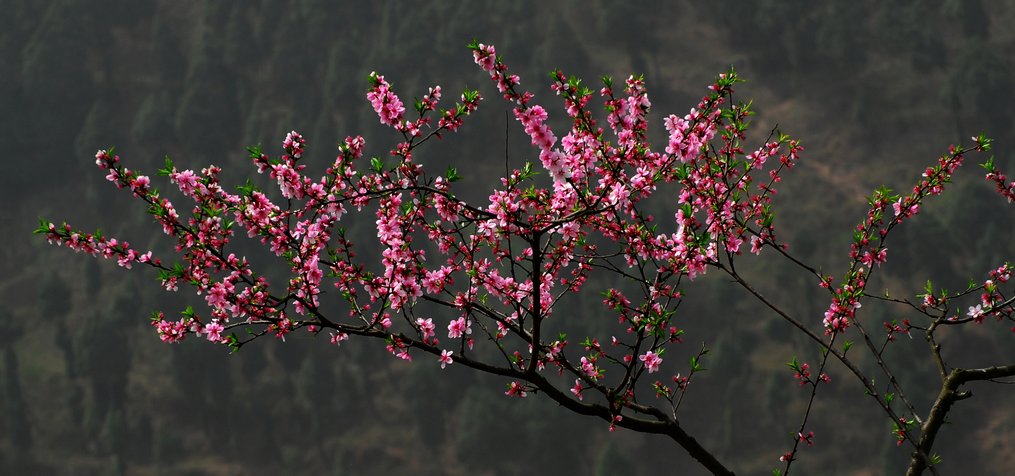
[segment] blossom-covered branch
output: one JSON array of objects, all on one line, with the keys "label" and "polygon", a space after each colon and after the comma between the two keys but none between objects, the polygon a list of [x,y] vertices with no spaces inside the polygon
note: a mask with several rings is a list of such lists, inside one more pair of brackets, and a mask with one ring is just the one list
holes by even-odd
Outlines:
[{"label": "blossom-covered branch", "polygon": [[[939,194],[970,149],[955,148],[927,171],[912,193],[898,198],[885,189],[874,192],[866,218],[855,230],[850,263],[841,284],[793,256],[778,237],[772,199],[785,172],[796,166],[804,147],[776,129],[752,147],[747,135],[752,104],[733,101],[733,89],[741,80],[733,69],[718,75],[689,113],[665,117],[666,145],[655,150],[648,141],[650,101],[643,77],[633,75],[618,84],[606,76],[596,91],[558,70],[551,75],[551,89],[562,103],[568,130],[560,137],[550,126],[550,113],[508,68],[492,45],[470,44],[475,63],[489,75],[532,143],[538,160],[506,172],[483,202],[466,202],[455,193],[461,176],[454,167],[441,172],[417,159],[416,150],[433,138],[460,131],[484,99],[478,91],[464,90],[447,110],[441,107],[443,89],[433,85],[409,110],[385,75],[370,73],[367,97],[380,122],[399,138],[384,158],[365,159],[366,141],[360,136],[347,137],[322,177],[307,175],[306,139],[295,130],[284,137],[281,156],[274,159],[257,147],[248,149],[256,171],[277,184],[277,192],[244,183],[230,193],[219,181],[220,168],[180,169],[169,158],[159,173],[194,203],[187,218],[140,173],[126,168],[114,151],[98,151],[95,162],[111,181],[143,201],[165,234],[175,240],[176,262],[165,262],[122,241],[43,221],[37,231],[53,243],[113,260],[127,269],[138,263],[155,268],[165,290],[190,286],[207,302],[207,314],[186,308],[176,320],[156,311],[151,320],[163,342],[175,343],[193,335],[237,349],[268,334],[281,339],[298,330],[327,335],[336,347],[351,337],[375,337],[395,357],[409,362],[422,356],[432,365],[468,367],[504,378],[504,395],[521,398],[540,393],[574,412],[601,418],[609,429],[623,428],[667,435],[714,474],[733,474],[680,423],[681,404],[709,348],[686,348],[680,324],[684,285],[717,268],[810,338],[823,355],[814,377],[807,362],[791,361],[796,379],[810,390],[811,404],[829,378],[825,363],[838,359],[864,385],[893,423],[907,420],[899,416],[859,366],[834,346],[838,337],[856,329],[894,384],[893,369],[879,360],[892,336],[920,325],[888,326],[890,336],[879,349],[857,315],[871,272],[887,260],[885,240],[894,227],[917,213],[926,197]],[[739,273],[736,263],[767,248],[819,278],[832,297],[823,321],[796,318],[765,297]],[[269,281],[233,242],[239,238],[258,241],[288,268],[288,276]],[[983,284],[984,300],[970,321],[988,315],[1011,319],[1011,301],[993,284]],[[362,256],[355,251],[363,241],[340,224],[368,215],[380,256]],[[604,307],[605,325],[589,326],[582,322],[597,318],[563,311],[566,305],[592,297]],[[814,444],[809,403],[784,461],[787,474],[801,443]],[[926,460],[936,428],[923,428],[919,437],[904,425],[898,432]],[[648,198],[672,197],[668,215],[657,219]],[[927,329],[960,321],[928,313],[934,319]],[[893,385],[911,414],[918,413],[899,386]],[[589,279],[599,273],[617,278],[612,285]],[[601,101],[606,118],[594,115],[594,101]],[[681,354],[690,358],[690,369],[678,366]],[[925,309],[941,309],[934,297]]]}]

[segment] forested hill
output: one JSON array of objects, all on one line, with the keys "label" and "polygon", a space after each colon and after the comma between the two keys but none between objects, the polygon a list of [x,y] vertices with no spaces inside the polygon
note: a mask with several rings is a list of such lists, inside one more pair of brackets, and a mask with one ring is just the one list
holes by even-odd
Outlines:
[{"label": "forested hill", "polygon": [[[378,122],[365,97],[369,72],[383,73],[405,99],[424,95],[428,86],[439,83],[450,98],[466,87],[479,89],[486,99],[461,132],[425,147],[423,159],[458,166],[476,197],[485,198],[508,154],[519,163],[537,158],[515,120],[505,133],[508,109],[465,46],[474,39],[493,45],[561,127],[563,113],[547,83],[547,72],[558,68],[595,86],[602,75],[644,74],[653,106],[651,134],[663,145],[663,115],[687,113],[716,74],[733,66],[749,81],[738,86],[737,96],[755,99],[754,141],[760,144],[774,127],[803,141],[807,152],[779,190],[779,222],[785,238],[800,255],[837,274],[848,256],[851,229],[865,215],[865,196],[881,184],[906,191],[948,146],[982,132],[996,139],[996,163],[1015,165],[1015,3],[972,0],[813,2],[804,1],[612,2],[604,0],[427,2],[47,0],[0,0],[0,143],[3,147],[0,267],[1,415],[0,472],[14,474],[491,474],[698,474],[698,467],[667,441],[628,432],[608,433],[604,424],[568,414],[548,401],[505,399],[502,381],[428,363],[406,365],[372,343],[349,342],[338,349],[309,337],[251,345],[234,355],[203,342],[162,345],[145,318],[156,308],[172,312],[203,301],[161,291],[153,274],[130,272],[53,247],[30,235],[40,216],[128,239],[142,248],[171,249],[138,202],[111,186],[93,164],[96,149],[114,146],[128,165],[153,175],[167,154],[187,169],[219,164],[231,185],[255,175],[244,148],[259,143],[273,155],[290,129],[307,135],[310,169],[323,172],[345,136],[363,134],[370,154],[383,156],[396,138]],[[723,455],[759,455],[755,460],[736,459],[742,474],[768,473],[782,450],[780,441],[796,421],[790,375],[773,371],[792,357],[792,329],[738,296],[722,279],[705,279],[694,288],[698,301],[683,307],[690,342],[706,342],[715,351],[700,393],[688,395],[699,410],[688,423]],[[907,296],[929,278],[956,289],[1015,254],[1015,214],[969,162],[948,195],[934,200],[894,241],[882,285]],[[883,417],[851,408],[868,404],[860,389],[843,384],[822,402],[827,435],[801,463],[803,474],[894,474],[909,455],[896,447]],[[995,473],[1014,467],[1015,413],[1005,395],[986,387],[960,409],[943,438],[943,474]],[[828,300],[809,278],[789,269],[760,266],[750,272],[770,278],[785,300],[818,322]],[[997,358],[1015,356],[1010,336],[986,331],[961,351]],[[598,303],[590,303],[581,313],[594,321]],[[912,378],[936,378],[930,367]],[[892,319],[885,309],[870,319]]]}]

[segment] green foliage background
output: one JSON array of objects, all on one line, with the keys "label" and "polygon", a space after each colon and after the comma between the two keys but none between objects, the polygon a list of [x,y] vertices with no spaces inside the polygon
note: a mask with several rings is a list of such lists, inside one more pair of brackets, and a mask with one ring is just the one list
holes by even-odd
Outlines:
[{"label": "green foliage background", "polygon": [[[422,151],[424,161],[455,164],[481,200],[503,165],[504,122],[506,108],[463,45],[474,38],[493,44],[559,121],[545,73],[556,67],[588,79],[644,72],[655,107],[653,135],[662,143],[662,115],[686,113],[715,74],[733,64],[749,81],[737,94],[755,98],[757,142],[775,125],[805,142],[803,165],[788,176],[778,197],[783,234],[798,253],[836,275],[847,257],[849,230],[864,214],[863,196],[880,184],[905,190],[947,146],[982,131],[995,138],[998,163],[1011,166],[1015,144],[1015,29],[1015,4],[961,0],[840,2],[820,6],[801,0],[690,2],[592,1],[528,2],[132,1],[0,1],[7,20],[0,36],[0,138],[5,154],[0,182],[1,271],[0,462],[12,474],[451,474],[700,474],[700,468],[668,441],[628,432],[607,433],[606,424],[567,414],[548,401],[503,399],[503,382],[453,366],[442,372],[433,361],[406,365],[372,342],[348,342],[338,349],[306,337],[249,346],[236,356],[201,342],[162,346],[144,318],[154,309],[176,310],[201,301],[160,291],[151,273],[132,272],[56,249],[28,236],[40,215],[127,239],[140,248],[171,249],[137,203],[105,182],[92,164],[94,150],[115,145],[130,167],[153,173],[167,153],[184,167],[223,166],[227,183],[253,176],[243,148],[260,142],[273,151],[292,128],[307,135],[312,166],[322,171],[346,135],[364,134],[372,154],[382,155],[395,137],[380,127],[364,96],[368,72],[380,71],[406,100],[438,82],[450,98],[466,86],[479,88],[487,99],[462,132]],[[785,325],[714,276],[697,283],[682,313],[692,355],[704,340],[712,349],[703,378],[691,389],[686,426],[744,474],[766,473],[786,447],[804,401],[781,362],[816,355]],[[1014,253],[1011,212],[969,163],[949,194],[936,200],[893,241],[882,285],[905,297],[929,277],[955,290]],[[822,398],[815,448],[803,452],[803,474],[899,473],[908,453],[894,447],[888,425],[847,376],[833,368],[834,383]],[[975,399],[959,403],[940,443],[944,474],[997,473],[1014,466],[1015,416],[1004,389],[983,385]],[[827,301],[813,279],[764,260],[749,269],[784,306],[818,324]],[[1015,355],[1009,332],[989,323],[946,342],[959,365],[1009,363]],[[904,380],[920,389],[933,389],[934,371],[916,340],[900,342],[895,357],[910,363]],[[512,125],[507,137],[513,160],[533,160],[523,132]],[[595,326],[598,304],[582,303],[575,316]],[[899,309],[871,309],[864,316],[874,322],[895,317]],[[372,222],[361,222],[359,232],[370,236]]]}]

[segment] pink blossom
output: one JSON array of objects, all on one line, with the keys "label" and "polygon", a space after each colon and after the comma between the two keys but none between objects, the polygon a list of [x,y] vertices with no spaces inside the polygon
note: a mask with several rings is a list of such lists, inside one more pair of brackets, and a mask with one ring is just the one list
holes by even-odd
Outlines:
[{"label": "pink blossom", "polygon": [[611,423],[608,430],[613,433],[616,429],[616,425],[622,421],[623,420],[623,416],[619,414],[613,416]]},{"label": "pink blossom", "polygon": [[185,195],[193,197],[198,185],[198,181],[197,177],[192,170],[185,170],[181,172],[175,172],[170,175],[171,180],[177,183],[178,187]]},{"label": "pink blossom", "polygon": [[330,343],[336,346],[339,346],[341,342],[349,339],[349,335],[347,333],[339,331],[340,332],[334,333],[334,332],[330,334]]},{"label": "pink blossom", "polygon": [[645,367],[648,371],[648,373],[653,373],[659,370],[659,367],[663,360],[654,351],[649,351],[642,355],[638,357],[640,361],[644,362]]},{"label": "pink blossom", "polygon": [[983,321],[985,312],[981,304],[976,304],[978,305],[968,307],[967,315],[972,318],[976,321],[979,322]]},{"label": "pink blossom", "polygon": [[512,381],[509,385],[508,389],[505,393],[505,395],[518,397],[519,398],[525,398],[527,395],[527,393],[524,385],[516,381]]},{"label": "pink blossom", "polygon": [[[911,202],[905,197],[903,197],[893,204],[893,208],[895,216],[909,217],[918,213],[919,209],[919,203]],[[908,203],[910,205],[904,205]]]},{"label": "pink blossom", "polygon": [[421,283],[426,292],[432,294],[436,294],[445,288],[451,281],[449,277],[453,270],[450,266],[443,266],[436,270],[430,270],[426,271],[425,276],[422,280]]},{"label": "pink blossom", "polygon": [[476,64],[480,66],[484,71],[493,72],[496,62],[496,52],[493,45],[478,44],[478,48],[473,53]]},{"label": "pink blossom", "polygon": [[571,393],[575,395],[579,400],[583,400],[582,392],[583,390],[580,379],[576,379],[574,386],[570,389]]},{"label": "pink blossom", "polygon": [[451,350],[442,350],[441,354],[439,357],[439,361],[441,364],[441,368],[444,369],[448,365],[452,364],[453,360],[451,356],[454,352]]},{"label": "pink blossom", "polygon": [[461,317],[453,321],[448,326],[448,338],[459,338],[466,334],[472,334],[471,321],[466,319],[465,317]]},{"label": "pink blossom", "polygon": [[599,377],[600,374],[598,369],[595,365],[595,361],[583,356],[580,360],[581,368],[584,373],[591,378],[595,379]]},{"label": "pink blossom", "polygon": [[423,335],[424,341],[427,341],[435,336],[435,326],[431,318],[423,319],[418,317],[415,322],[418,327]]},{"label": "pink blossom", "polygon": [[203,331],[206,335],[207,340],[214,342],[218,342],[223,340],[221,333],[225,330],[224,326],[220,323],[218,319],[213,319],[210,323],[204,326]]}]

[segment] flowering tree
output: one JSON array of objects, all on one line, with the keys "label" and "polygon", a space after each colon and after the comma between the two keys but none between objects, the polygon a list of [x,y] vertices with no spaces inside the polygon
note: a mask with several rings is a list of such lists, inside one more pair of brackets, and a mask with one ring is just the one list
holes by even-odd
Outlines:
[{"label": "flowering tree", "polygon": [[[647,137],[650,104],[642,78],[631,76],[619,92],[607,76],[599,92],[606,110],[605,125],[591,111],[593,91],[558,71],[552,74],[552,89],[562,100],[571,128],[560,140],[547,124],[548,113],[488,45],[472,43],[475,62],[488,73],[538,151],[539,163],[508,171],[483,203],[470,203],[455,196],[456,169],[434,174],[413,157],[418,146],[458,130],[483,99],[477,91],[465,90],[452,108],[439,108],[443,90],[435,85],[415,104],[411,115],[384,76],[371,73],[368,97],[382,124],[392,127],[403,139],[389,152],[393,160],[363,159],[364,138],[348,137],[325,175],[316,180],[303,174],[304,137],[294,131],[285,136],[283,156],[272,159],[258,148],[249,148],[255,167],[278,182],[282,201],[248,184],[230,192],[219,182],[219,167],[180,170],[168,159],[160,172],[196,203],[187,218],[139,172],[125,167],[113,151],[99,150],[95,160],[109,180],[144,202],[166,234],[176,239],[179,260],[166,261],[119,240],[43,221],[37,231],[54,244],[113,260],[126,269],[140,263],[156,269],[166,290],[189,284],[208,302],[206,314],[187,308],[178,319],[154,312],[151,321],[162,341],[174,344],[192,335],[237,349],[268,334],[281,338],[298,330],[329,335],[332,345],[354,337],[382,339],[393,356],[409,361],[427,356],[442,368],[456,364],[504,377],[506,396],[521,398],[540,393],[574,412],[603,419],[610,427],[667,435],[715,475],[734,473],[680,424],[681,404],[709,349],[690,351],[690,365],[675,365],[684,332],[675,323],[685,296],[680,286],[711,270],[725,274],[820,348],[820,361],[787,364],[811,396],[775,473],[788,475],[803,443],[812,446],[816,437],[808,424],[816,394],[830,378],[825,367],[839,360],[891,422],[899,443],[912,449],[909,475],[935,469],[934,440],[952,404],[969,396],[964,383],[1015,376],[1015,363],[983,368],[957,368],[949,365],[937,340],[940,330],[992,321],[1015,322],[1011,298],[1004,288],[1013,270],[1007,263],[990,270],[988,279],[954,295],[928,285],[916,300],[867,294],[867,282],[887,257],[886,239],[897,226],[917,214],[925,200],[941,193],[967,153],[990,150],[990,140],[980,135],[969,148],[954,147],[925,172],[909,193],[898,195],[881,188],[870,197],[868,214],[854,230],[849,266],[838,280],[797,259],[777,236],[771,200],[784,173],[795,166],[803,147],[775,129],[758,148],[746,148],[750,104],[735,102],[732,95],[739,78],[733,70],[719,75],[689,114],[665,118],[668,141],[663,152],[651,149]],[[831,303],[822,320],[792,315],[762,294],[736,267],[740,259],[765,252],[790,261],[828,292]],[[929,411],[917,408],[898,381],[884,350],[900,334],[922,333],[941,378],[940,392]],[[584,327],[559,311],[568,299],[590,299],[594,292],[615,324],[602,334],[560,332]],[[291,270],[284,285],[259,273],[233,243],[238,228],[268,248]],[[353,240],[337,225],[360,213],[373,213],[382,253],[379,260],[356,256]],[[858,317],[862,300],[894,302],[912,309],[914,319],[885,323],[886,334]],[[987,177],[1009,201],[1015,198],[1015,187],[987,160]],[[672,196],[673,215],[657,220],[648,211],[650,197]],[[614,278],[614,286],[594,289],[587,279],[598,274]],[[874,355],[876,367],[865,370],[852,357],[858,352]],[[956,311],[965,301],[976,301],[966,314]],[[874,375],[891,383],[876,387]]]}]

